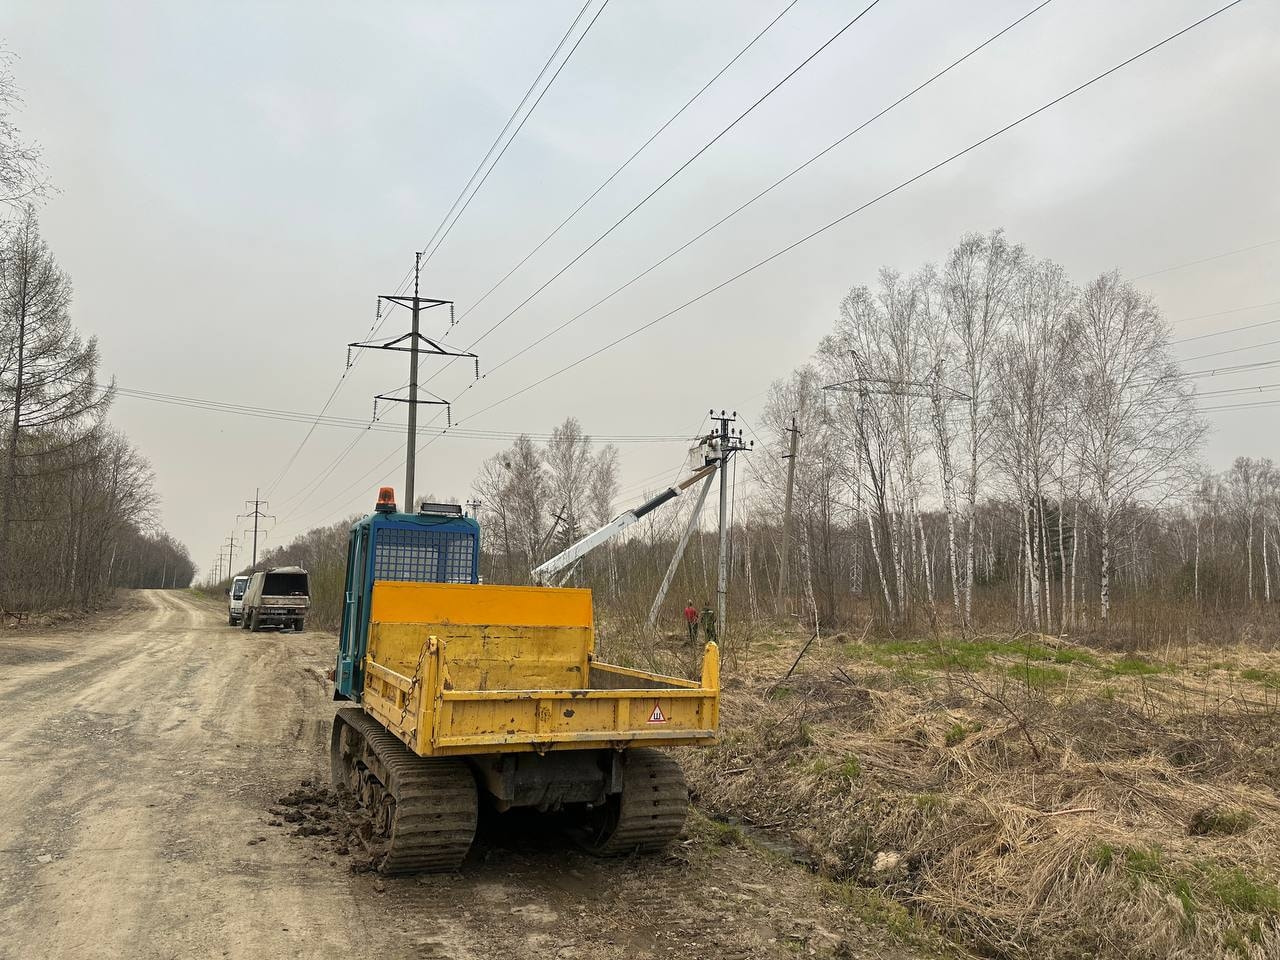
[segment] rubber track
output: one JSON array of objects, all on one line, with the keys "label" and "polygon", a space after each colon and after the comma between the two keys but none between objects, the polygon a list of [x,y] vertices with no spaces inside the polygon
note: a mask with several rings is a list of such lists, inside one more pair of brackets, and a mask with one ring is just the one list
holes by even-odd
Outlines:
[{"label": "rubber track", "polygon": [[475,834],[478,814],[478,794],[473,774],[464,761],[446,758],[424,758],[415,754],[367,714],[357,709],[342,709],[335,716],[335,747],[337,742],[337,724],[345,723],[362,736],[369,750],[378,757],[391,782],[384,785],[395,799],[396,806],[388,851],[376,867],[382,874],[396,874],[450,871],[459,867],[469,851]]},{"label": "rubber track", "polygon": [[634,852],[649,853],[661,851],[677,837],[683,827],[688,807],[688,787],[678,762],[668,754],[652,748],[633,748],[626,752],[623,771],[623,789],[620,797],[618,821],[611,835],[590,845],[591,852],[605,856],[628,854]]}]

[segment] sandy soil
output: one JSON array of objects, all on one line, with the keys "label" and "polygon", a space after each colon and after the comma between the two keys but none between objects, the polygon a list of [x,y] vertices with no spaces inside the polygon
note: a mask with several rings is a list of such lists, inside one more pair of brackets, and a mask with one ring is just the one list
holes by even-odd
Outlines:
[{"label": "sandy soil", "polygon": [[581,855],[536,819],[487,821],[463,870],[452,876],[389,878],[354,872],[332,844],[270,824],[279,800],[306,779],[326,784],[327,735],[334,706],[322,674],[331,664],[334,639],[326,634],[251,634],[227,627],[223,610],[179,591],[143,591],[125,609],[89,623],[0,637],[0,702],[5,720],[0,740],[0,958],[376,957],[380,958],[919,957],[925,948],[903,944],[891,929],[868,924],[806,870],[751,845],[718,843],[707,825],[695,820],[670,857],[600,861]]}]

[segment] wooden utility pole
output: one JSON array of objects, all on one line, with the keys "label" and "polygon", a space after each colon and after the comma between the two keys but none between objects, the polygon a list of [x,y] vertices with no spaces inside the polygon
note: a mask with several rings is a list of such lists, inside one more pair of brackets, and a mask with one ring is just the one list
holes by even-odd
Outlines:
[{"label": "wooden utility pole", "polygon": [[777,594],[777,607],[779,613],[786,613],[789,594],[790,555],[789,557],[795,469],[799,434],[795,415],[791,419],[789,453],[783,458],[788,460],[787,479],[781,545],[781,558]]}]

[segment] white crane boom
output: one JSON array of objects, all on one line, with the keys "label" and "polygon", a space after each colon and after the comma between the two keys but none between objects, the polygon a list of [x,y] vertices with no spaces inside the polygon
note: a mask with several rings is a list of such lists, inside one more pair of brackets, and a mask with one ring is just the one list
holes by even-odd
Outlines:
[{"label": "white crane boom", "polygon": [[713,462],[696,471],[689,477],[677,485],[669,488],[640,505],[620,514],[608,523],[579,540],[532,571],[532,579],[535,584],[546,586],[555,575],[573,564],[589,552],[612,538],[658,507],[680,496],[687,488],[716,470],[719,462]]}]

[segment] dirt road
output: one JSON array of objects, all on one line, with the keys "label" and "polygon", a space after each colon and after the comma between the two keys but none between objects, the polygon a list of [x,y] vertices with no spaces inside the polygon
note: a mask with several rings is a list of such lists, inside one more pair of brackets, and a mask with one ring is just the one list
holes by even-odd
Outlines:
[{"label": "dirt road", "polygon": [[749,845],[717,842],[715,831],[696,818],[672,857],[600,862],[577,853],[549,829],[534,837],[493,823],[483,828],[469,861],[457,876],[384,879],[356,872],[328,845],[270,824],[277,799],[308,778],[325,784],[328,726],[334,707],[322,676],[332,661],[333,638],[323,634],[250,634],[227,627],[221,609],[176,590],[138,593],[130,609],[86,626],[0,637],[0,958],[374,957],[378,958],[916,957],[886,929],[869,926],[826,885],[801,868]]}]

